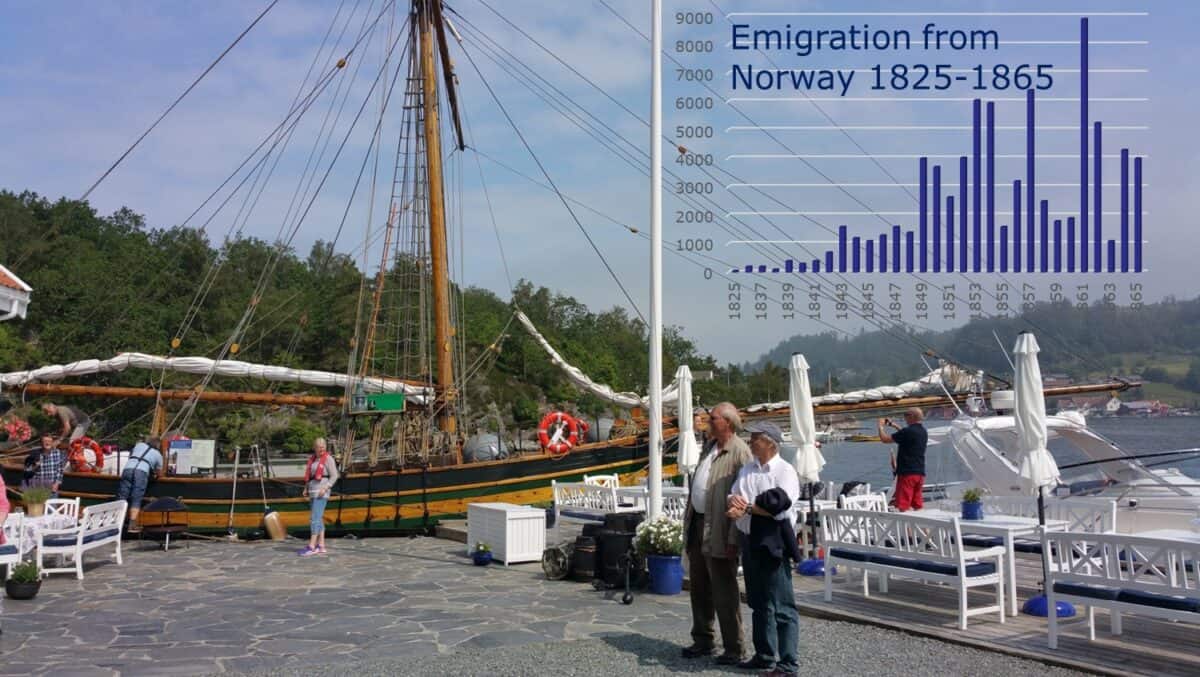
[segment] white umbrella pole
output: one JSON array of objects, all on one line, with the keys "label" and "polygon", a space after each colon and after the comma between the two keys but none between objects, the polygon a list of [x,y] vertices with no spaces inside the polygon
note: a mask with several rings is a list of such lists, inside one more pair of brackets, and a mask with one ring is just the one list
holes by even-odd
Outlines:
[{"label": "white umbrella pole", "polygon": [[662,508],[662,326],[661,307],[662,285],[661,272],[662,218],[661,98],[662,0],[652,0],[652,86],[650,146],[651,150],[651,257],[649,388],[649,461],[648,482],[649,492],[648,519],[658,518]]}]

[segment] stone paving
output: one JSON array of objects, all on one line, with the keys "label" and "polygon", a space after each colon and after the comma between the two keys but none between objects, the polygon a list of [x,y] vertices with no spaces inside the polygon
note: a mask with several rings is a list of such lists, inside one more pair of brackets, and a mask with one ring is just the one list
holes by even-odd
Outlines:
[{"label": "stone paving", "polygon": [[[299,541],[244,543],[198,540],[166,552],[127,542],[123,567],[98,554],[87,561],[84,582],[63,574],[50,577],[33,601],[5,600],[0,641],[0,674],[106,675],[247,673],[265,674],[543,674],[542,668],[557,665],[556,674],[612,674],[616,672],[701,672],[717,666],[680,662],[677,649],[691,622],[687,596],[639,595],[631,607],[582,583],[546,581],[538,564],[473,567],[459,543],[429,538],[330,541],[330,555],[298,558]],[[806,663],[837,660],[835,672],[851,669],[862,659],[878,660],[884,644],[938,661],[960,660],[978,670],[990,660],[1004,663],[989,673],[1054,672],[1040,665],[872,628],[804,618],[806,638],[824,640],[805,646]]]}]

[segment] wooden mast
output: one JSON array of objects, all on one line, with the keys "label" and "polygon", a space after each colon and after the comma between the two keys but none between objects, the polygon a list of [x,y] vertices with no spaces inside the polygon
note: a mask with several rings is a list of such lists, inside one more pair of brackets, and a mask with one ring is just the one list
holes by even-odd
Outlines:
[{"label": "wooden mast", "polygon": [[437,417],[439,429],[453,435],[458,431],[455,410],[456,392],[454,382],[452,347],[453,331],[450,320],[450,304],[447,243],[441,145],[438,112],[438,89],[434,55],[433,25],[436,13],[440,22],[441,0],[415,0],[419,34],[422,84],[423,126],[427,172],[429,227],[435,330],[435,346],[434,353],[437,365],[437,383],[440,399]]}]

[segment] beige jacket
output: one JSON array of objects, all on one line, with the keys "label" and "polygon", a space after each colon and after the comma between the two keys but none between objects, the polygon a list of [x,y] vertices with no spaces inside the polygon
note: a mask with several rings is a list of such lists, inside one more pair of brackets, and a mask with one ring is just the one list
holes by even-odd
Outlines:
[{"label": "beige jacket", "polygon": [[[734,482],[740,470],[752,457],[747,443],[734,434],[720,451],[713,445],[706,454],[717,454],[712,461],[707,481],[707,496],[703,532],[702,553],[706,556],[717,558],[726,558],[726,545],[738,545],[739,537],[733,521],[726,517],[727,500]],[[690,533],[689,527],[695,511],[689,499],[684,521],[685,535]]]}]

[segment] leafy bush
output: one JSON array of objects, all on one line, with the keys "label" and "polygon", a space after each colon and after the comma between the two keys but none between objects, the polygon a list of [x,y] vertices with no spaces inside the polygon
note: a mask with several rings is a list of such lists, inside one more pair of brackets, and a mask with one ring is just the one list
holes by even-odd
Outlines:
[{"label": "leafy bush", "polygon": [[40,573],[36,563],[33,561],[25,561],[13,566],[11,580],[18,583],[32,583],[40,580]]},{"label": "leafy bush", "polygon": [[969,488],[964,491],[962,495],[962,503],[981,503],[982,494],[981,490],[974,488]]},{"label": "leafy bush", "polygon": [[476,543],[474,552],[478,553],[482,553],[491,552],[490,546],[484,542],[480,541]]},{"label": "leafy bush", "polygon": [[636,532],[636,545],[639,553],[643,555],[674,556],[680,556],[683,550],[683,526],[681,521],[663,516],[651,521],[645,521],[638,525]]},{"label": "leafy bush", "polygon": [[52,497],[53,493],[50,488],[41,486],[30,486],[22,491],[22,502],[26,505],[44,503]]}]

